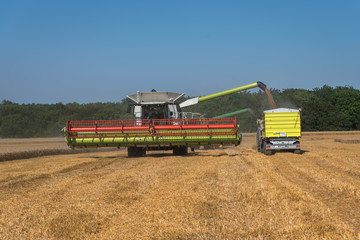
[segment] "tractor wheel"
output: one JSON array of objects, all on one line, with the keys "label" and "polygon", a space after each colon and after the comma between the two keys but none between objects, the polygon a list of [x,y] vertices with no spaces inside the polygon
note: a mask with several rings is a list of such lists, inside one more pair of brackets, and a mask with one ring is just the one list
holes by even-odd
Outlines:
[{"label": "tractor wheel", "polygon": [[128,157],[140,157],[146,154],[146,149],[142,147],[128,147]]},{"label": "tractor wheel", "polygon": [[173,150],[173,154],[176,155],[186,155],[188,153],[188,149],[187,146],[180,146],[178,147],[174,147]]}]

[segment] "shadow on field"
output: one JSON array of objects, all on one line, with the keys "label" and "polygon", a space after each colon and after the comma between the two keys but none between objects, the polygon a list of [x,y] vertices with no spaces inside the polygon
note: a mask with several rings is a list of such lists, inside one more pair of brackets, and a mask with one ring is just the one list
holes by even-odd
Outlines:
[{"label": "shadow on field", "polygon": [[[107,157],[99,156],[91,156],[91,158],[96,159],[112,159],[117,158],[121,158],[125,157],[122,155],[118,155],[120,156],[105,156]],[[90,158],[86,156],[82,157],[78,157],[81,158]]]},{"label": "shadow on field", "polygon": [[0,162],[17,160],[26,159],[45,156],[54,155],[77,154],[79,153],[83,153],[102,152],[113,151],[115,150],[103,149],[105,150],[99,149],[78,149],[74,150],[70,149],[44,149],[42,150],[23,151],[21,152],[12,152],[8,153],[0,154]]},{"label": "shadow on field", "polygon": [[300,150],[300,155],[304,154],[302,153],[311,152],[308,150]]},{"label": "shadow on field", "polygon": [[149,157],[155,157],[159,158],[164,157],[179,156],[184,157],[190,157],[199,155],[199,153],[189,153],[186,155],[175,155],[172,153],[155,153],[151,154],[147,153],[146,156]]},{"label": "shadow on field", "polygon": [[296,155],[301,155],[305,153],[309,152],[311,151],[305,150],[300,150],[300,153],[294,153],[293,151],[289,150],[283,150],[279,151],[272,151],[274,152],[270,155],[273,155],[285,153],[292,153]]},{"label": "shadow on field", "polygon": [[[201,153],[195,152],[193,153],[189,153],[186,155],[182,155],[181,157],[189,158],[190,157],[196,156],[213,157],[219,157],[226,156],[231,157],[242,156],[246,156],[249,154],[231,154],[231,155],[224,153],[215,154],[211,154],[211,152],[203,152]],[[154,157],[158,158],[176,156],[181,156],[179,155],[175,155],[171,153],[160,153],[148,154],[147,152],[146,156],[149,157]]]}]

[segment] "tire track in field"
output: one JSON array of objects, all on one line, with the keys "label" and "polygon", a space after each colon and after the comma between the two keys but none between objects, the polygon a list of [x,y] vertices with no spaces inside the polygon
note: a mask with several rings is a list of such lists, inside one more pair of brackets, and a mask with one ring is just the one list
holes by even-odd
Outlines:
[{"label": "tire track in field", "polygon": [[345,181],[350,184],[356,184],[357,188],[360,188],[360,162],[354,162],[353,158],[355,157],[350,154],[346,153],[340,156],[338,156],[324,152],[317,152],[315,153],[311,153],[311,156],[308,157],[312,163],[316,165],[320,168],[326,170],[330,173],[336,175],[336,179],[341,178],[345,183]]},{"label": "tire track in field", "polygon": [[15,181],[10,180],[9,182],[5,182],[1,183],[0,188],[0,200],[6,200],[10,198],[14,195],[23,195],[38,188],[46,183],[46,181],[50,179],[52,177],[51,174],[39,174],[32,177],[23,179],[19,178]]},{"label": "tire track in field", "polygon": [[65,168],[56,172],[53,173],[56,174],[62,174],[66,173],[68,174],[71,172],[76,172],[81,171],[81,172],[98,170],[110,165],[117,161],[112,158],[109,159],[105,158],[99,158],[101,159],[96,159],[92,161],[88,162],[85,162],[68,167]]},{"label": "tire track in field", "polygon": [[[145,163],[145,159],[137,158],[128,158],[122,155],[120,156],[113,156],[109,158],[94,158],[95,160],[87,163],[71,166],[59,171],[55,175],[56,181],[53,186],[54,190],[51,194],[53,199],[60,199],[66,196],[71,196],[74,192],[83,191],[80,189],[92,188],[100,195],[110,187],[116,183],[122,181],[127,182],[129,178],[125,173],[131,169],[139,167]],[[91,194],[87,192],[82,193],[85,195]],[[125,174],[119,174],[119,172],[123,172]],[[96,185],[96,187],[91,187],[92,185]]]},{"label": "tire track in field", "polygon": [[[247,199],[247,203],[242,207],[251,211],[245,214],[246,219],[244,223],[248,227],[245,231],[254,237],[265,236],[272,238],[284,238],[286,235],[288,239],[300,234],[311,234],[325,237],[328,235],[336,235],[340,236],[344,229],[331,222],[331,218],[327,216],[325,208],[318,204],[320,203],[283,177],[272,165],[267,157],[252,150],[247,149],[242,151],[236,158],[240,164],[240,171],[245,170],[252,178],[248,180],[246,176],[243,182],[246,182],[245,191],[240,191],[241,197]],[[225,151],[230,155],[240,151],[237,149]],[[296,227],[288,228],[286,222],[290,222],[294,223]],[[243,174],[231,171],[234,176]],[[256,217],[251,215],[252,212],[256,212]],[[266,220],[257,221],[258,218]]]},{"label": "tire track in field", "polygon": [[306,171],[299,171],[302,169],[313,169],[317,164],[313,162],[314,159],[308,158],[305,154],[301,156],[289,157],[289,154],[279,153],[268,158],[273,168],[282,176],[290,182],[312,196],[317,200],[321,202],[330,209],[331,213],[337,216],[353,228],[358,234],[360,230],[360,217],[359,199],[346,197],[327,187],[324,182],[320,182],[310,174],[306,173]]},{"label": "tire track in field", "polygon": [[[117,161],[123,157],[109,157],[99,158],[95,157],[90,161],[71,165],[59,170],[53,172],[45,173],[41,172],[29,175],[22,175],[2,180],[1,179],[0,186],[0,192],[1,200],[5,200],[9,199],[15,195],[18,196],[27,196],[29,193],[34,192],[46,185],[45,187],[48,188],[51,186],[64,184],[65,182],[71,182],[75,179],[79,179],[83,176],[90,179],[92,174],[95,178],[99,176],[95,173],[113,164]],[[67,190],[69,187],[65,183]],[[61,190],[62,194],[64,193],[64,190]]]},{"label": "tire track in field", "polygon": [[[146,158],[137,159],[129,159],[123,154],[116,154],[108,157],[76,156],[76,159],[68,161],[60,168],[48,175],[37,174],[30,179],[28,174],[23,177],[26,179],[14,178],[11,179],[13,192],[9,193],[6,188],[4,192],[0,192],[1,197],[5,196],[4,201],[0,201],[0,205],[4,204],[9,207],[2,213],[0,210],[0,217],[3,215],[12,217],[12,222],[17,226],[22,226],[23,231],[18,230],[18,236],[26,236],[26,231],[31,231],[31,229],[42,229],[42,236],[46,236],[56,239],[63,234],[70,236],[82,231],[84,226],[94,226],[99,231],[106,228],[110,221],[111,215],[108,211],[102,211],[100,214],[96,208],[103,205],[102,197],[110,196],[107,191],[111,188],[115,186],[122,195],[125,189],[115,185],[118,183],[127,184],[132,183],[127,173],[131,169],[137,170],[146,160]],[[118,204],[125,204],[137,200],[133,197],[125,198]],[[40,220],[33,220],[32,225],[29,221],[25,221],[34,215]],[[61,156],[53,159],[55,164],[61,163]],[[82,236],[92,237],[89,232],[84,232]],[[40,239],[39,235],[33,235],[32,239]],[[83,157],[87,162],[81,163]],[[0,222],[0,233],[2,227]],[[18,239],[23,237],[13,238],[11,239]],[[63,239],[70,239],[68,236]],[[46,210],[51,208],[51,212]],[[45,171],[41,168],[40,172]]]}]

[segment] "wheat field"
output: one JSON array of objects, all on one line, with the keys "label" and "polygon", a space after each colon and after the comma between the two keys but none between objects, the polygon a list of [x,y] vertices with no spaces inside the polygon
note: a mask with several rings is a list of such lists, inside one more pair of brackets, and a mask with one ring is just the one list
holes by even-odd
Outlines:
[{"label": "wheat field", "polygon": [[360,239],[360,145],[355,141],[340,141],[335,139],[360,139],[360,132],[334,132],[332,133],[305,133],[301,141],[304,152],[301,156],[285,152],[266,156],[255,151],[255,134],[245,134],[241,146],[222,149],[206,150],[198,150],[186,156],[174,156],[169,152],[149,152],[146,157],[128,159],[126,151],[96,152],[45,156],[0,162],[0,239]]}]

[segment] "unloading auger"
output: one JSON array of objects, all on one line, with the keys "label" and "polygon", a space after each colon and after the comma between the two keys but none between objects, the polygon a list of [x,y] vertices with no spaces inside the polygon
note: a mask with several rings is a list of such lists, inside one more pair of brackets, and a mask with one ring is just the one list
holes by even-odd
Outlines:
[{"label": "unloading auger", "polygon": [[218,97],[253,88],[258,87],[265,91],[267,86],[261,82],[257,82],[220,92],[200,97],[193,98],[180,103],[175,102],[184,94],[169,92],[158,92],[154,90],[150,92],[138,92],[127,97],[136,103],[129,105],[128,112],[130,113],[132,108],[134,113],[134,119],[130,120],[100,120],[78,121],[67,121],[66,126],[63,130],[67,145],[72,148],[83,147],[127,147],[129,157],[133,157],[145,155],[146,151],[155,150],[173,150],[174,155],[186,155],[189,147],[205,145],[233,145],[238,146],[241,142],[241,133],[236,121],[236,117],[218,118],[187,118],[181,109],[189,106]]}]

